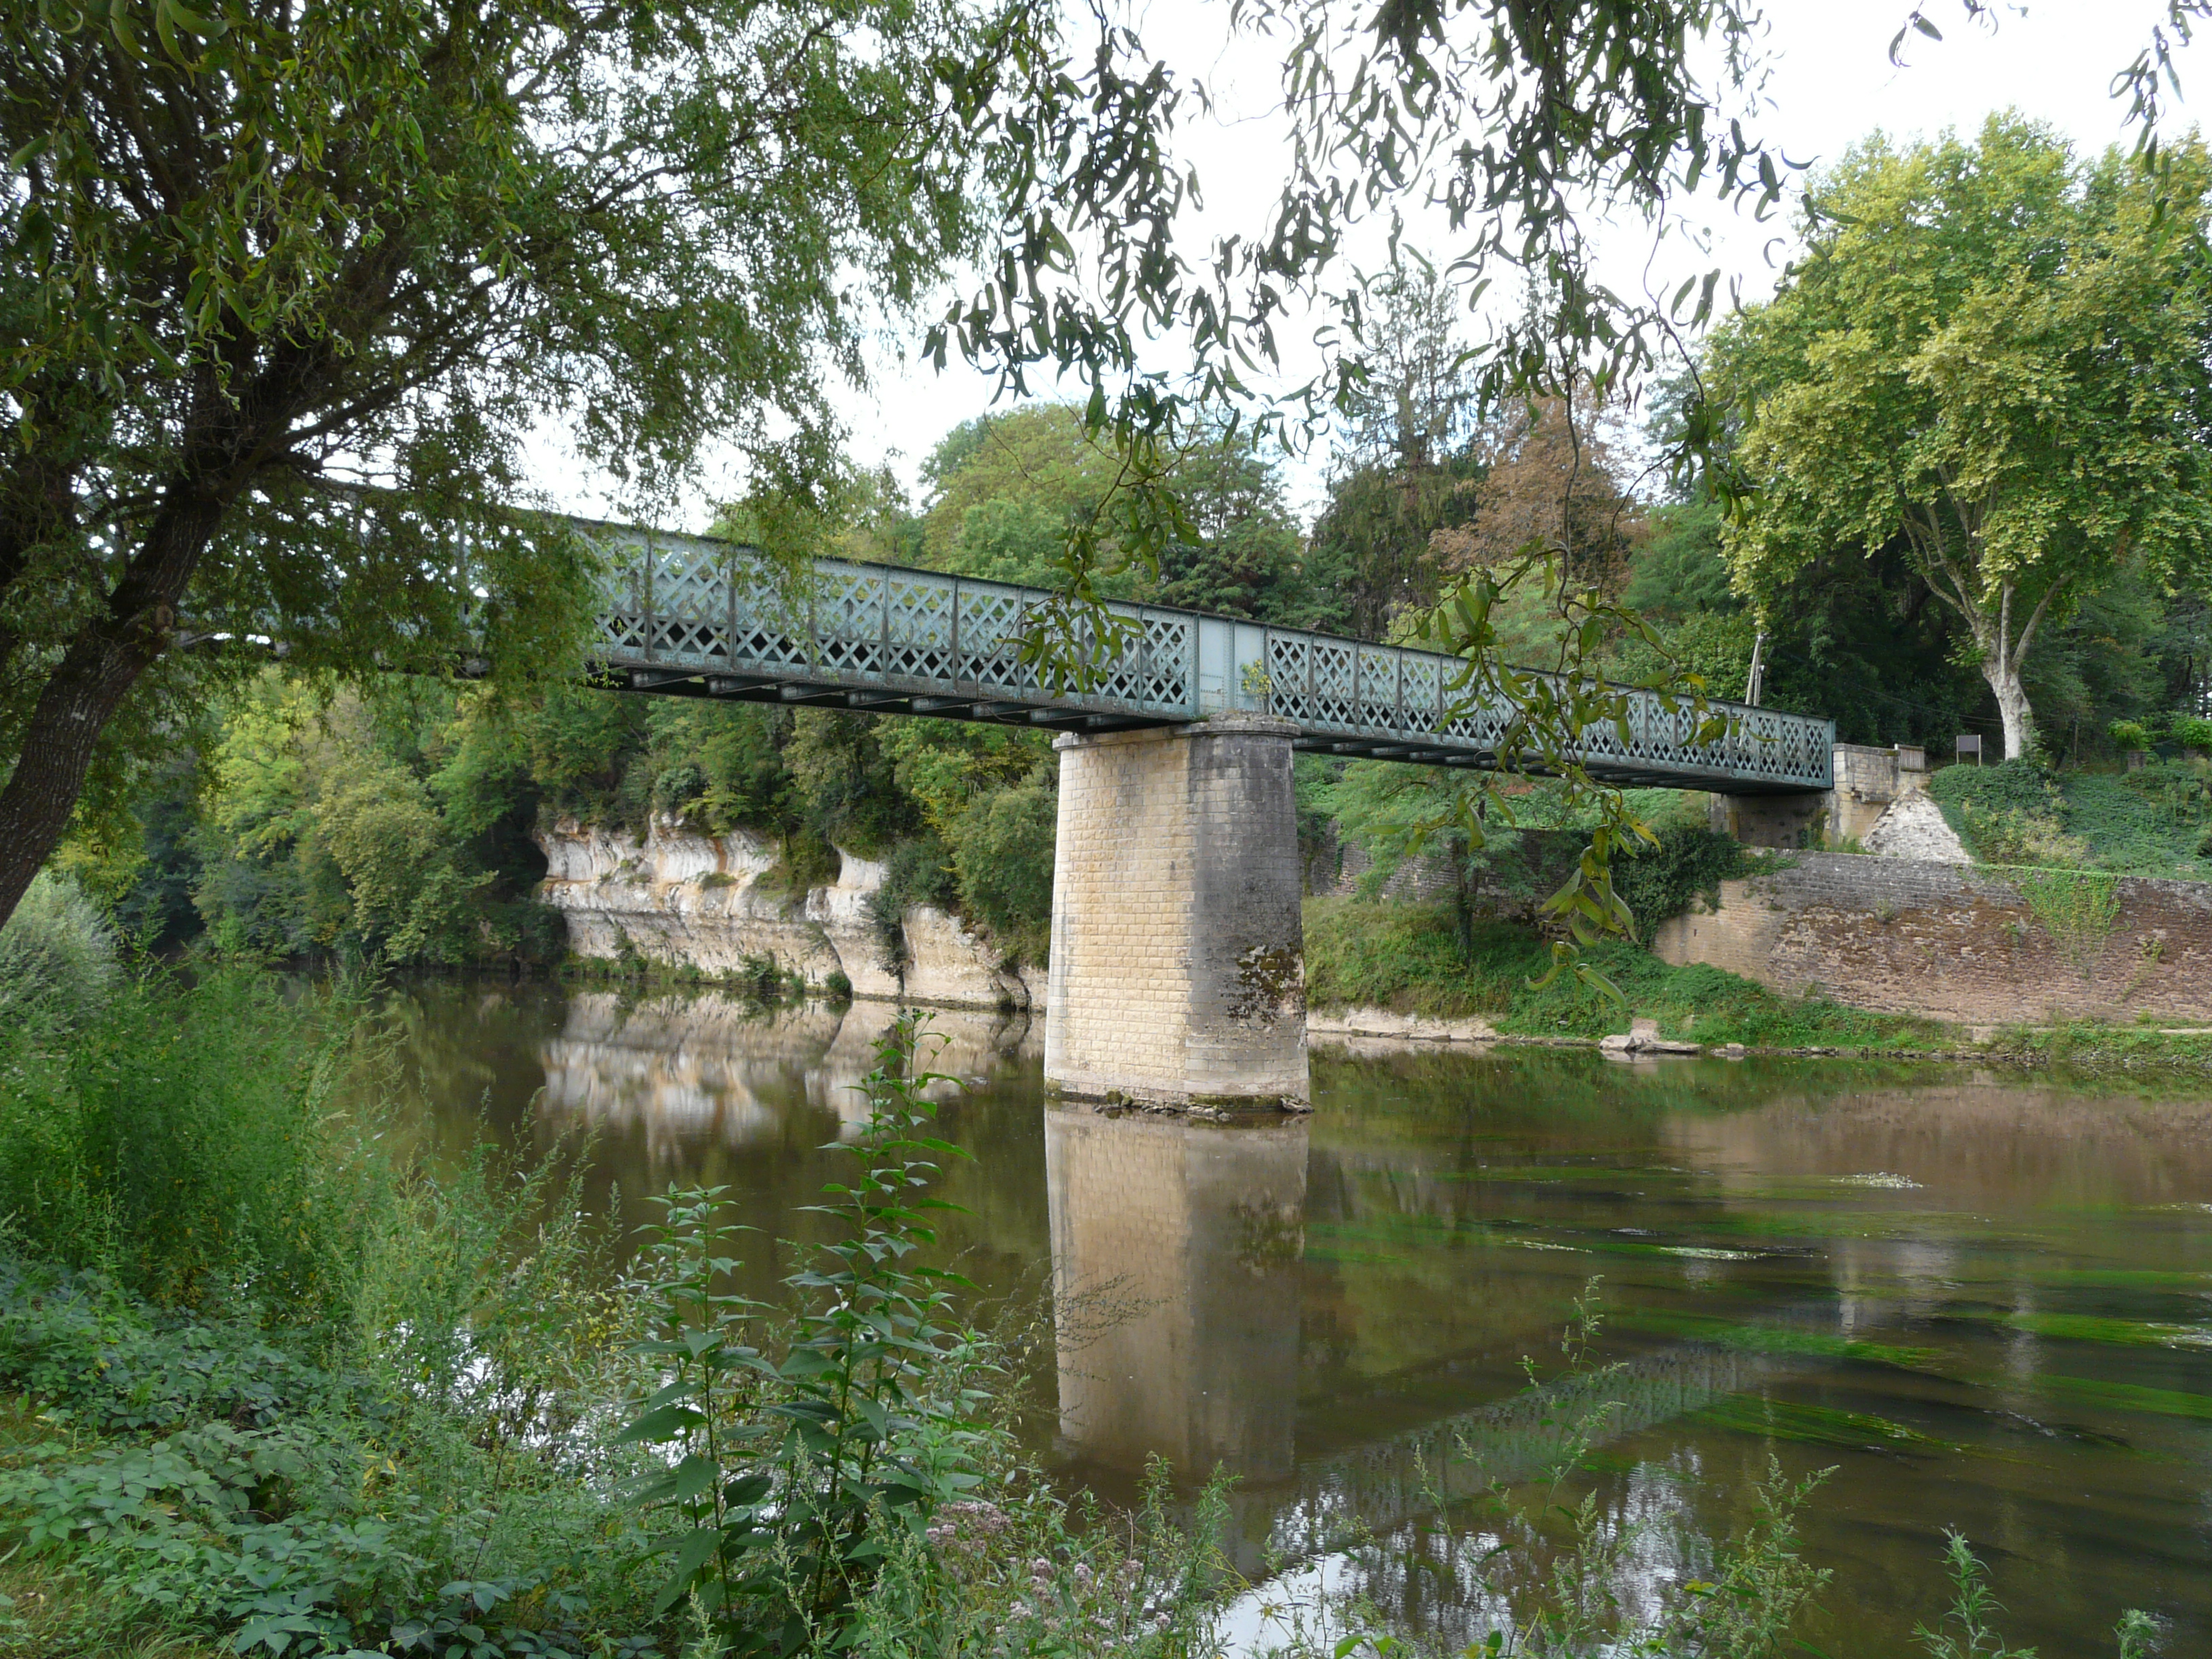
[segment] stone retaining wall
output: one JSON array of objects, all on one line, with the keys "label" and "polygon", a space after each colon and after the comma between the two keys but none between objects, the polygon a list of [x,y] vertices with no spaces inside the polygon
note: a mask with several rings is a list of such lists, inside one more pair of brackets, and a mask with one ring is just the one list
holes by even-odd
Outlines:
[{"label": "stone retaining wall", "polygon": [[2080,1018],[2201,1023],[2212,1019],[2212,884],[2123,877],[2109,885],[2116,906],[2107,924],[2092,907],[2068,906],[2069,892],[2081,878],[2053,872],[1991,871],[1887,858],[1804,853],[1775,872],[1722,884],[1717,910],[1678,917],[1655,930],[1653,951],[1672,963],[1709,963],[1791,995],[1820,995],[1854,1006],[1973,1024],[2040,1024]]}]

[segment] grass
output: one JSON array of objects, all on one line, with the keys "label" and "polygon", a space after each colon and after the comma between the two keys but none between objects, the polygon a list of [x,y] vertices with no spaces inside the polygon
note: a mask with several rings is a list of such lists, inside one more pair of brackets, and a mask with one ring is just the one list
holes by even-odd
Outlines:
[{"label": "grass", "polygon": [[1527,929],[1495,923],[1478,923],[1463,954],[1449,907],[1325,897],[1307,900],[1304,915],[1308,995],[1316,1008],[1370,1006],[1446,1018],[1482,1018],[1503,1034],[1592,1038],[1626,1030],[1631,1016],[1654,1018],[1665,1035],[1711,1045],[1915,1049],[1952,1046],[1956,1037],[1938,1023],[1850,1009],[1826,1000],[1785,998],[1727,971],[1703,964],[1674,967],[1632,944],[1605,944],[1586,957],[1622,994],[1626,1009],[1599,989],[1563,975],[1541,989],[1534,984],[1551,967],[1548,946]]},{"label": "grass", "polygon": [[2157,1091],[2178,1085],[2199,1086],[2212,1077],[2212,1034],[2187,1032],[2168,1033],[2152,1028],[2076,1021],[2045,1029],[2008,1029],[1997,1032],[1987,1052],[1992,1059],[2097,1083],[2100,1087],[2142,1087]]},{"label": "grass", "polygon": [[2087,869],[2115,874],[2212,881],[2212,761],[2193,757],[2158,763],[2132,773],[2048,771],[2028,763],[1942,769],[1930,778],[1929,793],[1978,861],[1989,864]]}]

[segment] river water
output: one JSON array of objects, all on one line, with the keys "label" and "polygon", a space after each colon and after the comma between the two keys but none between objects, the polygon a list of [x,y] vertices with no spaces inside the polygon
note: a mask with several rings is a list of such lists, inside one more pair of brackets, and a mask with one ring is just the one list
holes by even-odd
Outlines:
[{"label": "river water", "polygon": [[[945,1249],[988,1295],[1039,1297],[1056,1273],[1065,1310],[1037,1360],[1037,1442],[1066,1486],[1125,1499],[1155,1454],[1188,1481],[1232,1469],[1229,1549],[1257,1589],[1236,1614],[1247,1638],[1316,1586],[1359,1593],[1424,1628],[1471,1641],[1506,1617],[1514,1587],[1484,1555],[1502,1534],[1480,1491],[1503,1482],[1524,1506],[1593,1496],[1632,1604],[1705,1570],[1707,1542],[1746,1527],[1771,1460],[1791,1477],[1832,1468],[1802,1520],[1808,1555],[1835,1571],[1814,1639],[1836,1659],[1918,1652],[1911,1628],[1942,1613],[1943,1532],[1955,1527],[1990,1565],[2007,1636],[2052,1658],[2104,1653],[2122,1607],[2156,1613],[2167,1656],[2212,1654],[2212,1100],[2097,1091],[1964,1069],[1833,1061],[1607,1060],[1586,1051],[1316,1052],[1311,1119],[1235,1126],[1073,1110],[1045,1101],[1038,1036],[1023,1018],[938,1011],[945,1135],[975,1154],[947,1171]],[[455,1150],[484,1131],[528,1150],[595,1130],[589,1194],[635,1226],[670,1182],[726,1185],[753,1233],[742,1289],[769,1294],[818,1222],[800,1210],[831,1179],[888,1007],[815,1006],[766,1015],[716,995],[625,1002],[606,993],[447,985],[415,988],[396,1002],[432,1133]],[[1577,1379],[1559,1380],[1571,1304],[1595,1276],[1607,1312]],[[1558,1487],[1529,1488],[1568,1432],[1588,1435],[1582,1470]]]}]

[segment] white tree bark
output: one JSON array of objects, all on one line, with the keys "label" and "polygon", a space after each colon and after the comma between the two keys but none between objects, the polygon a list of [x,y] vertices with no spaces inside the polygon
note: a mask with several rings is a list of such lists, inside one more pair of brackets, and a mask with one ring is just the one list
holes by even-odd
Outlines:
[{"label": "white tree bark", "polygon": [[2033,713],[2021,678],[2021,667],[2033,637],[2059,588],[2056,584],[2039,599],[2016,636],[2012,630],[2015,585],[2007,582],[2001,584],[1994,608],[1987,603],[1954,603],[1968,622],[1980,653],[1982,672],[1994,696],[2001,715],[2007,760],[2024,757],[2033,750],[2036,738]]}]

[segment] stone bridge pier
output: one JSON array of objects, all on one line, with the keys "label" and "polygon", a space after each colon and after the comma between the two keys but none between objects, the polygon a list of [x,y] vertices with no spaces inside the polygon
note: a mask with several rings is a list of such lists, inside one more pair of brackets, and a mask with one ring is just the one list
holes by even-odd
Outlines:
[{"label": "stone bridge pier", "polygon": [[1045,1049],[1046,1081],[1069,1096],[1184,1109],[1309,1109],[1300,884],[1292,775],[1293,721],[1255,714],[1231,714],[1184,726],[1058,738],[1060,788]]}]

